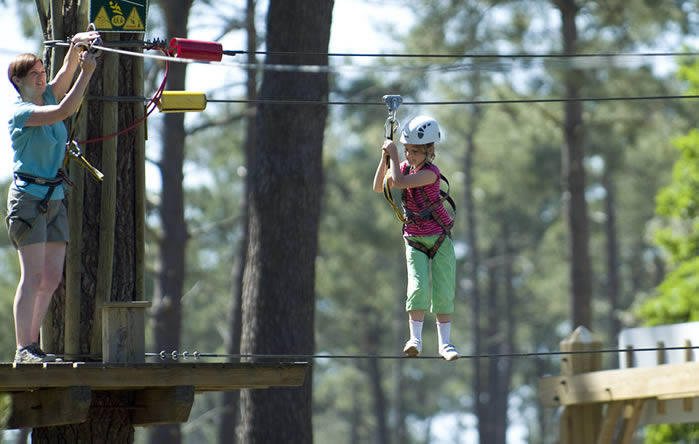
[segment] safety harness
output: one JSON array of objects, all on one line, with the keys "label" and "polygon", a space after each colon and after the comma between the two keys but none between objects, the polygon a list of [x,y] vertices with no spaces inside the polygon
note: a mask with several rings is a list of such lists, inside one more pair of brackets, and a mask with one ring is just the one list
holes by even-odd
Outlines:
[{"label": "safety harness", "polygon": [[[453,221],[448,225],[443,222],[436,211],[445,200],[450,204],[454,213],[456,209],[454,201],[449,195],[449,183],[445,176],[440,173],[440,179],[446,183],[447,187],[446,191],[440,188],[440,198],[435,202],[431,202],[424,187],[418,187],[425,207],[416,213],[409,210],[407,205],[408,193],[406,189],[401,191],[402,212],[395,203],[388,182],[389,178],[390,158],[386,158],[386,171],[383,182],[383,193],[385,198],[390,205],[399,221],[405,226],[411,224],[419,224],[419,220],[423,221],[433,219],[439,224],[443,231],[433,246],[429,248],[419,242],[406,238],[408,245],[424,253],[431,259],[435,256],[439,248],[447,237],[451,238],[451,229],[453,225]],[[401,125],[396,119],[397,108],[402,104],[402,97],[398,95],[384,95],[383,99],[388,108],[388,117],[384,126],[385,137],[392,141],[395,132]],[[403,175],[407,175],[411,172],[409,164],[405,164],[401,171]]]},{"label": "safety harness", "polygon": [[[65,184],[72,187],[72,183],[69,179],[66,173],[69,159],[73,158],[94,177],[100,182],[105,178],[103,174],[89,163],[82,153],[77,141],[74,140],[77,124],[77,119],[82,109],[84,99],[84,95],[73,118],[70,133],[61,168],[58,169],[56,177],[52,178],[45,178],[36,176],[21,172],[14,172],[14,181],[18,179],[26,183],[48,187],[47,193],[38,205],[39,215],[31,222],[17,216],[17,219],[26,225],[25,229],[17,239],[18,245],[26,234],[33,229],[39,218],[47,214],[50,200],[57,186]],[[76,46],[81,46],[85,48],[79,48],[87,51],[94,52],[91,44],[80,43]],[[88,31],[95,28],[92,23],[88,28]],[[12,213],[9,217],[13,217]]]},{"label": "safety harness", "polygon": [[[447,186],[447,191],[440,189],[440,197],[436,202],[431,202],[424,187],[417,188],[422,198],[424,206],[417,212],[410,211],[407,204],[408,196],[408,191],[404,189],[401,197],[404,214],[405,225],[414,224],[418,224],[422,221],[434,219],[443,230],[439,237],[432,247],[428,248],[419,242],[406,238],[406,242],[412,247],[424,253],[431,259],[435,256],[439,248],[447,237],[451,238],[451,230],[453,226],[453,218],[450,224],[446,225],[439,216],[437,210],[446,200],[455,212],[456,208],[453,200],[449,195],[449,183],[445,176],[440,173],[440,180],[443,180]],[[402,168],[403,175],[408,175],[410,172],[410,165],[406,164]],[[414,202],[419,206],[417,200]]]}]

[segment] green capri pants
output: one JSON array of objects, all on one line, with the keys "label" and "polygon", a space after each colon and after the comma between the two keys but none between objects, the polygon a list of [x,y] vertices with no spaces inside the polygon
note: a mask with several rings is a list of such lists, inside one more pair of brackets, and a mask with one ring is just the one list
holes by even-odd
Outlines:
[{"label": "green capri pants", "polygon": [[[419,310],[428,310],[437,314],[451,314],[454,310],[455,280],[455,256],[453,244],[451,238],[447,237],[439,248],[435,256],[430,260],[426,254],[406,244],[406,256],[408,279],[406,311]],[[440,235],[431,235],[429,236],[412,236],[407,238],[425,245],[428,249],[432,247]]]}]

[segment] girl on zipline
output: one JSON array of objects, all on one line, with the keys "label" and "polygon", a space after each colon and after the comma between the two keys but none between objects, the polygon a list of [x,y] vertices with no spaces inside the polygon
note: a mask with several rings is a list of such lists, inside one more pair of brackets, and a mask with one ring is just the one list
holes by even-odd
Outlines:
[{"label": "girl on zipline", "polygon": [[459,353],[450,342],[451,313],[454,309],[455,279],[455,255],[451,235],[452,219],[444,207],[439,185],[441,174],[439,168],[431,162],[435,156],[435,143],[440,142],[441,136],[438,123],[429,116],[418,116],[409,121],[401,133],[400,142],[404,144],[405,162],[399,163],[398,148],[392,140],[386,140],[382,147],[382,155],[375,174],[373,188],[375,192],[383,192],[383,180],[389,162],[387,186],[402,189],[402,197],[405,223],[403,227],[403,235],[405,239],[408,279],[406,309],[409,315],[410,338],[405,345],[404,352],[407,356],[414,357],[420,355],[422,348],[422,329],[426,309],[436,314],[439,345],[439,354],[447,361],[458,359]]},{"label": "girl on zipline", "polygon": [[[46,71],[41,60],[32,54],[20,54],[9,65],[8,78],[19,94],[9,125],[14,157],[14,178],[8,193],[6,224],[10,240],[18,251],[21,274],[13,306],[15,322],[16,344],[15,363],[43,362],[49,359],[39,346],[39,332],[53,294],[61,280],[66,247],[69,237],[68,221],[64,197],[61,169],[66,151],[67,129],[63,121],[77,110],[96,66],[95,55],[87,51],[79,53],[78,46],[87,46],[100,36],[95,31],[79,33],[73,36],[62,66],[51,82],[47,83]],[[73,85],[73,79],[79,65],[82,71]]]}]

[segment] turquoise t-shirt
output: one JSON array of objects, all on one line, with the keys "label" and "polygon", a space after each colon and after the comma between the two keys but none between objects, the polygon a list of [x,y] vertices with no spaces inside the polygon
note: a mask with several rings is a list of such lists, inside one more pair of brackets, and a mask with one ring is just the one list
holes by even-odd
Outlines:
[{"label": "turquoise t-shirt", "polygon": [[[24,127],[27,121],[38,105],[24,101],[20,98],[15,104],[14,112],[9,121],[9,127],[14,155],[14,171],[38,177],[50,179],[55,178],[63,163],[68,133],[63,120],[50,125]],[[49,187],[35,184],[29,184],[19,179],[15,179],[12,186],[15,188],[41,198],[45,197]],[[48,85],[42,97],[46,105],[56,105],[57,101],[50,85]],[[63,185],[58,185],[52,195],[50,200],[56,200],[64,198]]]}]

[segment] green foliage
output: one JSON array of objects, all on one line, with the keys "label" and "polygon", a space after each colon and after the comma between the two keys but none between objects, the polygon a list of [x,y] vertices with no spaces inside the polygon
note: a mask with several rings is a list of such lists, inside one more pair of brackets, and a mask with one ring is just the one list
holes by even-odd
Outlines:
[{"label": "green foliage", "polygon": [[[699,320],[699,131],[692,129],[688,134],[675,140],[675,145],[681,152],[681,157],[677,161],[673,169],[672,182],[657,194],[657,212],[661,219],[662,227],[655,232],[656,242],[666,251],[674,268],[657,288],[657,296],[646,301],[639,310],[641,316],[648,325],[667,324]],[[682,443],[695,442],[699,437],[699,423],[676,425],[655,425],[647,427],[645,440],[646,444]],[[680,71],[681,77],[689,81],[693,92],[699,88],[699,60],[692,65],[685,63]]]},{"label": "green foliage", "polygon": [[691,444],[699,441],[699,423],[694,423],[690,424],[668,425],[657,425],[646,427],[646,444],[656,443],[669,444]]},{"label": "green foliage", "polygon": [[664,218],[665,226],[656,233],[656,242],[667,251],[673,263],[683,262],[699,255],[699,130],[693,129],[689,134],[683,137],[676,139],[675,144],[682,154],[673,170],[673,183],[662,190],[657,197],[657,213]]},{"label": "green foliage", "polygon": [[[658,296],[646,302],[641,308],[641,315],[649,324],[658,324],[696,320],[699,312],[699,239],[699,131],[693,128],[688,135],[675,139],[675,146],[680,150],[681,154],[673,169],[672,182],[657,194],[657,211],[662,225],[656,232],[656,242],[668,253],[670,262],[677,268],[670,272],[664,281],[657,289]],[[699,75],[699,61],[691,65],[685,64],[681,72],[684,77],[691,82],[693,88],[699,87]]]},{"label": "green foliage", "polygon": [[640,314],[648,325],[656,325],[699,321],[699,272],[699,256],[681,264],[667,275],[665,279],[657,289],[659,296],[646,301],[640,309]]}]

